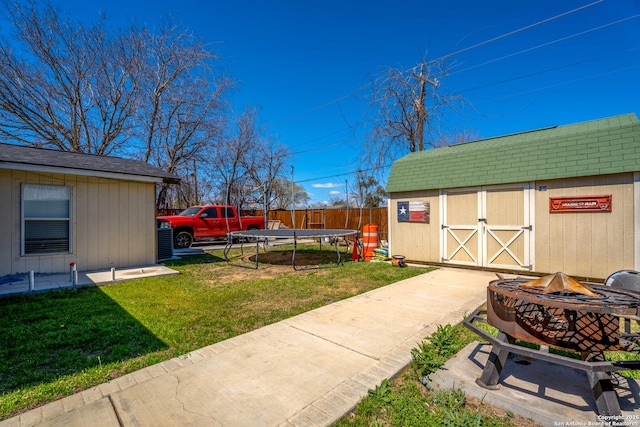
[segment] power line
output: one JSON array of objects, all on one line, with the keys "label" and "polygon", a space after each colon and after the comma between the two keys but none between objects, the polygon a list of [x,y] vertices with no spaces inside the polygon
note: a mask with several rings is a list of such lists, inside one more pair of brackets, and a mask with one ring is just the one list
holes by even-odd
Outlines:
[{"label": "power line", "polygon": [[320,147],[312,148],[306,150],[302,150],[290,153],[290,155],[294,155],[301,154],[309,152],[317,151],[342,145],[345,145],[351,142],[355,142],[355,139],[349,139],[351,140],[347,140],[331,144],[324,145]]},{"label": "power line", "polygon": [[471,88],[460,90],[459,93],[463,93],[491,87],[510,82],[551,72],[595,61],[635,51],[640,49],[640,45],[639,47],[632,48],[625,51],[621,51],[597,57],[594,57],[580,61],[551,68],[549,68],[535,72],[518,76],[503,80],[478,86]]},{"label": "power line", "polygon": [[[638,65],[626,67],[603,73],[595,74],[576,79],[542,87],[498,98],[491,100],[481,102],[486,103],[498,101],[525,94],[530,93],[574,83],[580,81],[588,80],[594,78],[602,77],[608,75],[637,68],[640,68],[640,64]],[[332,178],[336,178],[357,174],[359,171],[352,171],[343,173],[313,178],[297,181],[297,183],[302,183]],[[373,171],[390,168],[391,164],[364,169],[360,169],[361,172]],[[639,48],[635,48],[634,50]]]},{"label": "power line", "polygon": [[351,127],[348,127],[320,136],[293,146],[290,148],[293,148],[301,146],[329,137],[345,131],[351,129]]},{"label": "power line", "polygon": [[[567,36],[539,45],[529,48],[498,58],[460,70],[450,74],[451,75],[457,74],[524,53],[544,47],[569,39],[595,31],[630,20],[640,17],[640,13],[625,18]],[[587,60],[548,69],[537,72],[524,75],[480,86],[459,91],[460,93],[467,92],[487,87],[495,86],[501,84],[561,69],[604,58],[612,55],[608,55],[600,57],[594,57]],[[343,145],[354,140],[350,140],[321,147],[295,152],[291,154],[299,154],[312,151],[317,151],[326,148]],[[304,145],[353,128],[355,126],[353,126],[318,137],[296,146]],[[358,122],[356,126],[362,125],[365,122]],[[637,49],[637,47],[629,50],[630,51]]]},{"label": "power line", "polygon": [[370,83],[364,87],[347,94],[340,97],[327,102],[324,104],[318,106],[311,109],[290,117],[284,119],[274,124],[275,126],[289,122],[294,120],[300,117],[302,117],[311,113],[322,109],[342,100],[346,99],[360,92],[366,88]]},{"label": "power line", "polygon": [[330,178],[334,178],[346,176],[356,174],[360,172],[367,172],[376,170],[385,169],[390,167],[393,165],[384,165],[365,169],[361,169],[354,171],[337,174],[314,178],[296,181],[297,184],[301,183],[314,181],[326,179]]},{"label": "power line", "polygon": [[632,16],[628,17],[580,32],[576,33],[535,46],[497,58],[469,67],[457,71],[449,74],[449,75],[453,75],[474,69],[512,57],[535,50],[576,37],[614,25],[640,17],[640,13]]},{"label": "power line", "polygon": [[614,70],[582,77],[580,78],[562,82],[521,92],[490,100],[486,100],[479,103],[481,104],[488,103],[502,100],[507,99],[525,94],[532,93],[569,84],[591,79],[605,76],[619,72],[633,69],[640,68],[640,64],[632,66],[625,67]]},{"label": "power line", "polygon": [[[467,71],[514,56],[538,49],[608,27],[622,23],[640,17],[640,13],[631,16],[557,39],[498,58],[457,71],[453,74],[457,74]],[[447,58],[484,45],[526,30],[561,17],[600,3],[604,0],[600,0],[572,10],[504,34],[500,36],[452,53],[441,58]],[[493,86],[535,75],[570,67],[603,58],[611,55],[596,57],[586,60],[548,69],[538,72],[524,75],[474,88],[466,89],[461,92],[474,90],[489,86]],[[556,87],[635,68],[640,67],[640,65],[615,70],[543,87],[501,98],[502,99]],[[330,105],[364,90],[364,87],[355,91],[294,117],[296,118]],[[346,176],[358,173],[354,171],[297,181],[300,183]],[[352,141],[343,141],[334,144],[293,153],[298,154],[341,145]],[[391,164],[380,167],[365,169],[369,171],[389,168]],[[308,143],[342,132],[338,131],[307,142]],[[413,72],[413,68],[404,72]],[[628,51],[638,50],[633,48]]]},{"label": "power line", "polygon": [[[534,23],[493,38],[443,56],[429,62],[435,63],[459,54],[485,45],[535,27],[554,20],[577,12],[604,2],[604,0],[598,0],[588,4]],[[284,119],[274,124],[274,126],[289,122],[324,108],[342,100],[346,99],[364,90],[375,83],[375,80],[364,85],[364,86],[349,93],[312,108],[306,111]],[[413,68],[406,71],[409,72],[413,72]]]},{"label": "power line", "polygon": [[[461,93],[482,89],[522,79],[551,72],[581,64],[605,58],[612,55],[591,58],[586,60],[547,69],[491,83],[459,91]],[[606,73],[588,76],[582,78],[564,82],[556,85],[547,86],[515,94],[492,100],[480,102],[485,103],[493,102],[497,100],[505,99],[554,87],[565,85],[592,78],[640,67],[639,66],[628,67],[611,71]],[[327,149],[348,144],[357,140],[352,138],[346,140],[313,148],[291,152],[290,156]],[[315,139],[318,140],[341,132],[340,130]],[[639,50],[639,46],[628,51]],[[360,122],[356,125],[364,124],[364,122]]]},{"label": "power line", "polygon": [[[614,54],[591,58],[586,60],[551,68],[537,72],[523,75],[512,78],[467,89],[460,90],[460,93],[472,91],[494,86],[525,78],[550,72],[597,60],[624,53],[635,51],[640,49],[640,47],[636,47],[623,52],[618,52]],[[487,103],[510,98],[528,93],[532,93],[551,88],[574,83],[580,81],[586,80],[607,75],[640,67],[640,65],[618,69],[598,74],[591,75],[576,79],[521,92],[503,97],[481,102],[481,103]],[[290,155],[302,154],[308,152],[317,151],[342,145],[355,141],[353,138],[349,140],[339,142],[320,147],[294,152]],[[316,179],[322,179],[330,177],[338,177],[342,175],[333,175]],[[352,172],[346,174],[352,174]]]},{"label": "power line", "polygon": [[601,3],[605,0],[598,0],[591,3],[543,20],[526,26],[510,32],[476,44],[471,46],[454,52],[450,54],[444,56],[438,59],[439,60],[446,59],[459,54],[482,46],[532,28],[579,11],[593,6],[597,4]]}]

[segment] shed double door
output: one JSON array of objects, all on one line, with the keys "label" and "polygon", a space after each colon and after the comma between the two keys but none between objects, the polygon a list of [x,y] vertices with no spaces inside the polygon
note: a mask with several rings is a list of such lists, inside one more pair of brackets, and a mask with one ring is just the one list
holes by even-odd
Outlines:
[{"label": "shed double door", "polygon": [[442,190],[441,195],[441,261],[447,263],[485,267],[528,270],[532,269],[531,255],[532,235],[532,201],[530,184],[508,186],[482,187],[459,190]]}]

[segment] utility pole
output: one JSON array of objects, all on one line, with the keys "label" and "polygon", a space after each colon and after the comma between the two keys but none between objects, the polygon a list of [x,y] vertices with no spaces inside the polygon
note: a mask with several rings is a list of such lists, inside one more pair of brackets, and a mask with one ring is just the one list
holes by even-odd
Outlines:
[{"label": "utility pole", "polygon": [[195,204],[197,205],[199,204],[198,185],[197,170],[196,161],[194,158],[193,163],[193,178],[194,182],[195,198]]},{"label": "utility pole", "polygon": [[263,184],[263,208],[264,226],[265,230],[268,229],[268,197],[267,184],[266,180]]},{"label": "utility pole", "polygon": [[291,165],[291,179],[292,199],[292,216],[292,225],[294,229],[296,228],[295,221],[295,194],[294,171],[294,167],[295,166]]},{"label": "utility pole", "polygon": [[[424,62],[420,66],[420,73],[416,74],[414,71],[414,75],[420,82],[420,92],[419,99],[414,100],[417,113],[418,152],[423,150],[424,132],[424,125],[426,121],[426,109],[425,105],[426,93],[426,83],[431,84],[436,90],[439,85],[439,81],[430,79],[424,75]],[[415,144],[412,144],[412,148],[415,148]]]},{"label": "utility pole", "polygon": [[347,229],[348,225],[349,213],[349,197],[348,184],[348,180],[345,179],[345,185],[346,205],[346,210],[345,227],[343,228]]}]

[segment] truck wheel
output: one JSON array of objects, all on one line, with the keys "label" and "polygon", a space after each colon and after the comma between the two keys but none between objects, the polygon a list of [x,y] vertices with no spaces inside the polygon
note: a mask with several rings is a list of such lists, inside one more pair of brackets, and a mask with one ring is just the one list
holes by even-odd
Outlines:
[{"label": "truck wheel", "polygon": [[193,241],[193,237],[192,236],[189,232],[185,231],[180,231],[174,238],[174,246],[178,249],[183,249],[188,248],[192,245]]}]

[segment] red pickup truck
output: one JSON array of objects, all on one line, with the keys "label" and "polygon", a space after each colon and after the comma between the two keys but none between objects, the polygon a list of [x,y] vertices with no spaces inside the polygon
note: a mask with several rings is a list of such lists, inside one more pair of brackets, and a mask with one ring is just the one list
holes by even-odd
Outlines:
[{"label": "red pickup truck", "polygon": [[158,228],[173,228],[174,247],[180,249],[190,247],[194,241],[224,237],[230,232],[243,230],[264,229],[264,217],[239,217],[236,208],[232,206],[210,205],[208,206],[194,206],[188,208],[177,215],[171,216],[161,216],[157,217]]}]

